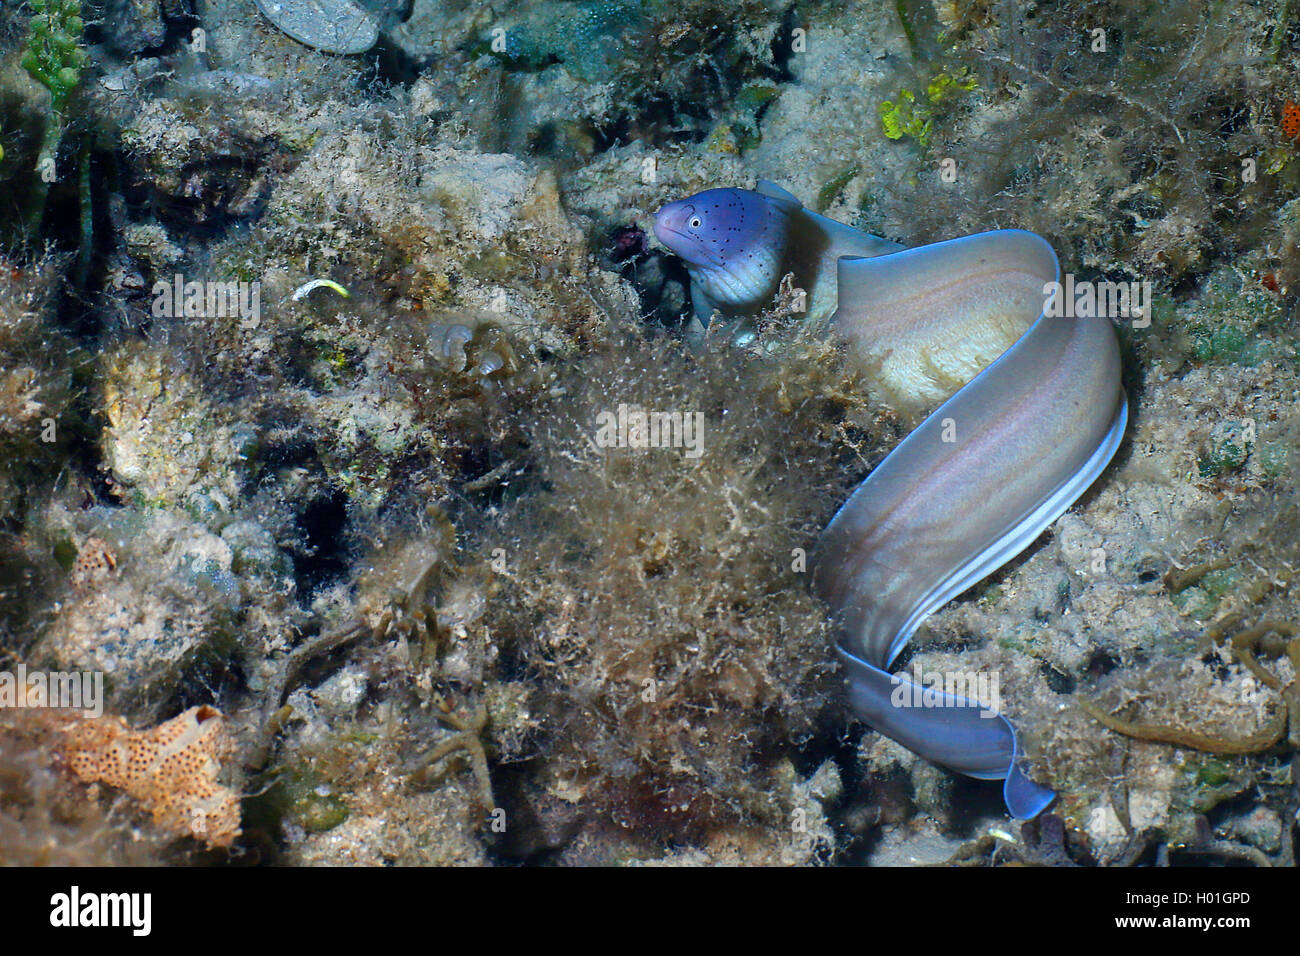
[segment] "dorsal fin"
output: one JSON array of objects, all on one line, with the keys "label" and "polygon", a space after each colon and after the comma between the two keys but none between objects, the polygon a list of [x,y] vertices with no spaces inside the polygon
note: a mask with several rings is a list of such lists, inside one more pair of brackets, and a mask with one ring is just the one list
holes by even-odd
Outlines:
[{"label": "dorsal fin", "polygon": [[761,179],[757,181],[756,191],[774,201],[779,205],[789,207],[786,211],[793,211],[802,208],[802,203],[788,191],[768,180]]},{"label": "dorsal fin", "polygon": [[835,247],[835,255],[850,255],[868,257],[880,256],[904,248],[901,244],[872,235],[804,208],[798,199],[786,190],[769,180],[759,179],[755,190],[775,203],[788,214],[802,209],[807,221],[825,234],[827,245]]},{"label": "dorsal fin", "polygon": [[870,234],[858,229],[808,210],[804,210],[806,218],[825,233],[836,256],[877,257],[900,251],[905,248],[901,243]]},{"label": "dorsal fin", "polygon": [[[1043,283],[1059,278],[1059,266],[1052,248],[1040,237],[1027,231],[1011,229],[985,232],[900,251],[886,257],[864,258],[845,256],[838,260],[839,302],[843,320],[864,319],[898,321],[902,310],[916,311],[915,323],[932,316],[938,306],[932,290],[943,289],[952,291],[954,278],[961,276],[978,277],[994,274],[1041,277],[1029,283],[1037,297]],[[979,297],[980,306],[997,312],[1010,289],[1023,287],[1024,282],[993,284],[994,295]],[[1035,308],[1023,320],[1026,329],[1041,309]],[[963,300],[962,311],[969,322],[970,303]]]}]

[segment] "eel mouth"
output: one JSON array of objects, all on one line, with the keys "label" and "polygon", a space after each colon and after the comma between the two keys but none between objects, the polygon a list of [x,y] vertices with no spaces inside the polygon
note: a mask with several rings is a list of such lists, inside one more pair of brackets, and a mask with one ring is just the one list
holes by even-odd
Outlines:
[{"label": "eel mouth", "polygon": [[[700,246],[695,238],[689,234],[660,223],[656,222],[654,226],[654,230],[657,240],[671,251],[692,265],[706,265],[715,268],[723,268],[723,262]],[[693,254],[689,256],[679,251],[679,247],[690,247]],[[674,243],[669,240],[669,236],[676,237],[680,242]]]}]

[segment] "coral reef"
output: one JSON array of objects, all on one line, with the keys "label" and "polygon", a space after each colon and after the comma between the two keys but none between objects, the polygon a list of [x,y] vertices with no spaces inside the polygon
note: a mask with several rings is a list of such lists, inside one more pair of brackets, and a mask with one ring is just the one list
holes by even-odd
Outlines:
[{"label": "coral reef", "polygon": [[[460,0],[339,0],[361,39],[320,36],[313,5],[284,4],[271,19],[252,3],[32,0],[0,7],[0,663],[103,673],[104,718],[0,711],[0,858],[31,863],[263,862],[301,864],[961,864],[1294,863],[1298,593],[1300,199],[1294,63],[1300,39],[1290,3],[1060,1],[1043,7],[972,1],[535,0],[493,7]],[[1035,777],[1062,794],[1049,817],[1013,831],[991,786],[954,777],[844,716],[824,608],[807,592],[806,550],[838,505],[907,430],[882,390],[779,298],[742,345],[692,324],[686,271],[647,235],[657,207],[714,185],[749,186],[774,179],[821,213],[911,245],[1004,226],[1041,232],[1076,278],[1149,281],[1151,313],[1119,322],[1132,417],[1127,441],[1104,479],[1023,556],[934,615],[916,636],[907,667],[998,673]],[[702,416],[702,433],[643,448],[623,428],[639,412]]]}]

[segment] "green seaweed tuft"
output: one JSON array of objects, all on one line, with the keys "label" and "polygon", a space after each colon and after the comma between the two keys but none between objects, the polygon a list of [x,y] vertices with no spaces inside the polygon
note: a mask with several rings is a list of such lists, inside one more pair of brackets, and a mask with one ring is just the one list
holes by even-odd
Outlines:
[{"label": "green seaweed tuft", "polygon": [[89,57],[81,43],[84,28],[80,0],[28,0],[33,12],[26,52],[22,60],[22,66],[30,75],[50,91],[52,111],[56,114],[63,114],[69,98],[80,83],[82,72],[89,62]]},{"label": "green seaweed tuft", "polygon": [[877,107],[884,135],[891,140],[913,138],[923,150],[927,147],[932,132],[937,109],[951,102],[959,93],[973,91],[977,85],[976,77],[965,67],[954,68],[946,66],[939,69],[926,84],[923,96],[919,98],[909,89],[901,90],[897,101],[884,101]]}]

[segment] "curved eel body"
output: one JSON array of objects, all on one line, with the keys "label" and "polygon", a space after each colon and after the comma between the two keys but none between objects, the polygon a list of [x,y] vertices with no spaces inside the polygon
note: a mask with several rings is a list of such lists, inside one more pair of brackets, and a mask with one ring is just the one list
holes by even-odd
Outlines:
[{"label": "curved eel body", "polygon": [[[854,491],[819,538],[813,581],[837,617],[840,657],[848,674],[850,704],[859,718],[928,759],[976,778],[1004,780],[1004,799],[1013,817],[1032,818],[1050,804],[1055,794],[1023,775],[1016,732],[1009,721],[988,706],[951,694],[922,694],[888,669],[927,616],[1021,552],[1077,499],[1107,466],[1122,439],[1127,419],[1117,341],[1109,319],[1045,317],[1049,284],[1061,280],[1056,255],[1042,237],[1019,230],[1001,230],[865,258],[845,256],[836,261],[834,328],[898,390],[922,403],[949,395]],[[690,217],[704,219],[717,210],[716,197],[701,216],[699,199],[721,191],[712,190],[682,202],[693,206]]]}]

